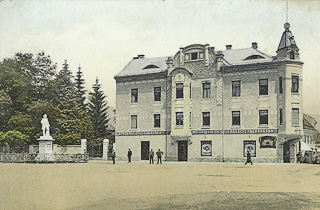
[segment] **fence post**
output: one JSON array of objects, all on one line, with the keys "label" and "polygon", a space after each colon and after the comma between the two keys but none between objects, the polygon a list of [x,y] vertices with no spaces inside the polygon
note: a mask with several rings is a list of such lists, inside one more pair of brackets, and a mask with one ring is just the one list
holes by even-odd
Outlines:
[{"label": "fence post", "polygon": [[104,139],[103,142],[103,160],[106,161],[108,160],[108,154],[109,140],[108,139]]},{"label": "fence post", "polygon": [[29,145],[29,154],[35,153],[34,152],[33,147],[34,149],[34,145]]},{"label": "fence post", "polygon": [[87,140],[85,139],[81,139],[81,154],[84,154],[88,152],[87,149]]}]

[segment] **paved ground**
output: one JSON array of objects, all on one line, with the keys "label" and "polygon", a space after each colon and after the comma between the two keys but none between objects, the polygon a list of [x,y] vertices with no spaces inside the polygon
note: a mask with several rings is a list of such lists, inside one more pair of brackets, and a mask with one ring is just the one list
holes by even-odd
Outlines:
[{"label": "paved ground", "polygon": [[113,166],[110,162],[92,161],[87,164],[8,164],[0,163],[0,209],[143,209],[152,209],[156,210],[169,209],[320,209],[320,165],[304,164],[258,164],[250,165],[223,163],[165,163],[161,165],[150,165],[146,162],[136,162],[129,164],[122,161]]}]

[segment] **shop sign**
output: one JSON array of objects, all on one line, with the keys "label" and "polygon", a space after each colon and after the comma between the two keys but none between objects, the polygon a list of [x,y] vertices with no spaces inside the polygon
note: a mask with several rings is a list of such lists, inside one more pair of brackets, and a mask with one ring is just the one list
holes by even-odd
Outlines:
[{"label": "shop sign", "polygon": [[276,138],[277,140],[276,136],[261,136],[259,139],[260,144],[260,148],[276,148]]},{"label": "shop sign", "polygon": [[201,141],[201,156],[212,156],[212,141]]},{"label": "shop sign", "polygon": [[245,140],[243,145],[244,145],[243,151],[244,153],[243,152],[244,157],[247,157],[247,152],[249,149],[249,151],[251,155],[251,157],[256,157],[256,141],[254,140]]}]

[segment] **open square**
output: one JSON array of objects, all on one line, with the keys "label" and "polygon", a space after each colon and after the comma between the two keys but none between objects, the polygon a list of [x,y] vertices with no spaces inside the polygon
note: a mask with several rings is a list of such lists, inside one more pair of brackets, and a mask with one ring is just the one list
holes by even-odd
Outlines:
[{"label": "open square", "polygon": [[161,165],[151,165],[147,162],[135,162],[131,163],[117,162],[114,166],[111,162],[91,161],[85,164],[0,164],[0,183],[1,209],[315,209],[320,208],[320,166],[313,164],[255,164],[251,165],[224,163],[171,163],[165,162]]}]

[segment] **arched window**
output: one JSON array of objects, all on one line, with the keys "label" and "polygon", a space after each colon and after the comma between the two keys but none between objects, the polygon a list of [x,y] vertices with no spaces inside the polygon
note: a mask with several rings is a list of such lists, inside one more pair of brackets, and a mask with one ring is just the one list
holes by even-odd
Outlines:
[{"label": "arched window", "polygon": [[142,69],[147,69],[156,68],[160,68],[158,66],[154,65],[149,65],[145,67]]},{"label": "arched window", "polygon": [[248,57],[243,60],[247,60],[260,59],[265,59],[265,58],[259,55],[252,55]]},{"label": "arched window", "polygon": [[294,60],[295,58],[294,52],[291,51],[290,54],[290,59]]}]

